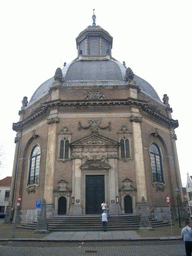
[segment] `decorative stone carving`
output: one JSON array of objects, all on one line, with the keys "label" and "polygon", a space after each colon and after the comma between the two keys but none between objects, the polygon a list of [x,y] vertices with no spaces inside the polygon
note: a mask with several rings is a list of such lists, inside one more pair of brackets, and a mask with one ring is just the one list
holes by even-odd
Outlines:
[{"label": "decorative stone carving", "polygon": [[94,90],[87,92],[85,95],[85,99],[88,100],[100,100],[105,98],[105,96],[102,91],[99,91]]},{"label": "decorative stone carving", "polygon": [[59,123],[59,118],[57,117],[53,117],[55,118],[47,118],[47,124]]},{"label": "decorative stone carving", "polygon": [[69,192],[72,190],[67,187],[68,183],[68,182],[64,180],[60,180],[62,181],[58,182],[59,185],[57,189],[54,190],[54,192]]},{"label": "decorative stone carving", "polygon": [[36,185],[29,185],[26,189],[26,192],[27,190],[28,194],[33,193],[37,192],[35,191],[38,190],[38,186]]},{"label": "decorative stone carving", "polygon": [[60,131],[59,135],[60,133],[60,135],[64,134],[68,134],[68,127],[64,126]]},{"label": "decorative stone carving", "polygon": [[173,139],[176,140],[177,140],[177,135],[174,133],[172,136]]},{"label": "decorative stone carving", "polygon": [[131,122],[141,123],[142,121],[142,117],[131,116],[130,119]]},{"label": "decorative stone carving", "polygon": [[104,127],[100,126],[101,120],[91,120],[89,121],[88,121],[90,125],[86,126],[82,126],[80,121],[78,124],[78,130],[80,131],[82,129],[87,129],[91,128],[91,131],[94,132],[98,131],[98,129],[104,129],[102,130],[107,129],[110,131],[111,131],[111,122],[109,122],[107,126]]},{"label": "decorative stone carving", "polygon": [[28,103],[28,99],[25,95],[25,97],[23,97],[22,104],[22,108],[23,110],[26,106],[27,108]]},{"label": "decorative stone carving", "polygon": [[35,130],[33,130],[32,133],[32,138],[35,139],[39,137],[39,135],[37,135]]},{"label": "decorative stone carving", "polygon": [[163,103],[167,106],[169,107],[170,106],[169,103],[169,98],[166,93],[165,95],[164,93],[163,98]]},{"label": "decorative stone carving", "polygon": [[125,77],[124,79],[126,83],[129,82],[133,81],[134,77],[134,74],[130,67],[129,66],[126,70]]},{"label": "decorative stone carving", "polygon": [[155,128],[155,132],[154,132],[151,134],[155,137],[159,136],[159,132],[158,128]]},{"label": "decorative stone carving", "polygon": [[88,136],[82,138],[82,139],[72,142],[70,145],[72,153],[72,158],[86,159],[92,159],[90,160],[96,159],[98,160],[110,158],[117,158],[118,156],[118,152],[119,144],[118,142],[101,135],[97,132],[93,132]]},{"label": "decorative stone carving", "polygon": [[163,192],[164,192],[164,190],[166,186],[164,183],[157,183],[159,182],[155,183],[152,184],[155,189],[156,187],[156,192],[160,191]]},{"label": "decorative stone carving", "polygon": [[97,160],[92,159],[94,160],[88,160],[83,164],[80,166],[81,171],[82,170],[99,170],[97,169],[104,170],[109,169],[112,167],[107,163],[103,161]]},{"label": "decorative stone carving", "polygon": [[130,134],[130,133],[126,125],[122,125],[121,129],[119,130],[121,131],[117,133],[119,134]]},{"label": "decorative stone carving", "polygon": [[122,191],[135,191],[136,189],[136,188],[132,186],[132,181],[130,179],[126,178],[126,179],[122,181],[123,185],[121,189],[119,190]]},{"label": "decorative stone carving", "polygon": [[149,111],[150,110],[153,112],[159,113],[160,115],[160,111],[156,105],[152,105],[148,104]]},{"label": "decorative stone carving", "polygon": [[57,81],[62,82],[62,79],[63,77],[61,68],[57,68],[55,72],[54,78],[56,82]]}]

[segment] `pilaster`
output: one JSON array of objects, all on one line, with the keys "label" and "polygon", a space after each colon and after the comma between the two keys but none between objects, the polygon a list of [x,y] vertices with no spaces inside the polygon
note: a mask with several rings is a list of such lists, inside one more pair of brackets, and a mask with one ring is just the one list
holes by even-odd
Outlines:
[{"label": "pilaster", "polygon": [[72,178],[72,198],[74,198],[74,202],[71,206],[70,213],[70,215],[77,216],[82,215],[81,196],[81,168],[80,170],[81,163],[81,159],[76,158],[76,159],[73,160]]},{"label": "pilaster", "polygon": [[115,158],[111,158],[113,159],[109,159],[109,164],[111,167],[109,171],[109,179],[108,183],[109,197],[110,209],[110,213],[111,215],[115,214],[119,214],[120,213],[120,209],[119,202],[117,202],[117,197],[119,197],[118,179],[117,164],[117,159]]},{"label": "pilaster", "polygon": [[141,118],[139,113],[139,109],[133,108],[132,109],[132,115],[130,118],[131,123],[132,121],[133,139],[134,149],[135,169],[136,176],[137,192],[137,201],[140,202],[142,201],[142,197],[144,197],[147,202],[147,195],[146,186],[145,173],[144,162],[142,136],[141,130],[141,126],[142,118]]},{"label": "pilaster", "polygon": [[59,120],[57,116],[57,110],[52,110],[47,120],[48,126],[47,153],[46,161],[45,178],[44,194],[44,198],[46,201],[48,208],[53,208],[54,204],[53,192],[54,186],[54,177],[55,165],[56,145],[57,124],[59,121]]}]

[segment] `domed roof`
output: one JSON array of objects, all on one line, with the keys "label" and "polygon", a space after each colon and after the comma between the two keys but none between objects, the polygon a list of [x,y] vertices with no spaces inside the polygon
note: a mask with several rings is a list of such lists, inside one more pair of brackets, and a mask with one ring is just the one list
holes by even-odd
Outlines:
[{"label": "domed roof", "polygon": [[[111,56],[112,43],[113,39],[108,32],[103,29],[99,26],[98,27],[94,22],[93,25],[88,27],[83,31],[79,35],[76,39],[77,46],[78,52],[78,57],[73,61],[67,65],[64,66],[62,71],[63,75],[63,81],[62,86],[112,86],[125,85],[124,76],[125,78],[126,67]],[[134,75],[134,79],[133,79],[140,88],[144,93],[160,102],[161,101],[158,95],[152,86],[147,82],[138,76]],[[29,105],[33,104],[36,101],[48,93],[49,89],[54,81],[54,76],[41,85],[35,92],[30,100]]]},{"label": "domed roof", "polygon": [[[122,85],[126,85],[124,80],[126,69],[124,65],[117,61],[112,59],[107,60],[83,60],[76,60],[65,66],[62,71],[64,79],[62,86],[109,86],[113,85],[115,86]],[[160,102],[161,101],[158,95],[152,86],[147,82],[143,79],[136,75],[134,75],[134,80],[139,87],[144,93]],[[54,76],[46,81],[36,90],[31,99],[29,103],[30,105],[42,97],[47,94],[54,81]]]}]

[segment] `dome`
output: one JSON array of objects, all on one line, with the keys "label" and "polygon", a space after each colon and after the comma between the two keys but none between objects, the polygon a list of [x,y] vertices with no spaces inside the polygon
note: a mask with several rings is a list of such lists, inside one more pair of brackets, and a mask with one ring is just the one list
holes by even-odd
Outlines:
[{"label": "dome", "polygon": [[[117,86],[121,86],[125,85],[124,76],[125,78],[126,67],[111,56],[111,52],[113,39],[108,32],[103,29],[99,26],[98,27],[94,22],[93,25],[88,27],[80,33],[76,39],[77,48],[78,52],[78,57],[73,61],[67,65],[64,66],[62,71],[63,75],[63,81],[62,86]],[[158,95],[152,86],[147,82],[138,76],[134,74],[134,80],[141,90],[150,97],[160,102],[161,101]],[[54,76],[41,85],[35,92],[30,100],[29,105],[33,104],[36,101],[48,93],[49,89],[54,81]]]},{"label": "dome", "polygon": [[[117,61],[112,59],[107,60],[76,60],[65,66],[62,71],[64,79],[62,86],[112,86],[125,85],[124,77],[125,75],[126,69],[124,65]],[[150,97],[160,102],[161,101],[157,93],[151,85],[143,79],[136,75],[134,75],[134,80],[141,90]],[[54,81],[54,76],[46,81],[41,85],[39,87],[35,92],[30,100],[29,105],[33,104],[36,101],[42,97],[47,94]]]}]

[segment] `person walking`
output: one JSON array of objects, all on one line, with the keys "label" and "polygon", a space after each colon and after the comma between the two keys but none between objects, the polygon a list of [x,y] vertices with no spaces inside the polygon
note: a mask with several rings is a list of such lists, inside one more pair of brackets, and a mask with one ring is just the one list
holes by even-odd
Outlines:
[{"label": "person walking", "polygon": [[191,229],[189,220],[187,219],[185,224],[187,225],[182,229],[181,234],[182,237],[185,242],[185,248],[186,254],[187,256],[191,256],[192,250],[192,229]]},{"label": "person walking", "polygon": [[106,205],[105,201],[101,204],[102,212],[106,210]]},{"label": "person walking", "polygon": [[107,224],[108,220],[107,217],[106,210],[104,210],[101,216],[102,216],[102,217],[103,231],[106,232]]}]

